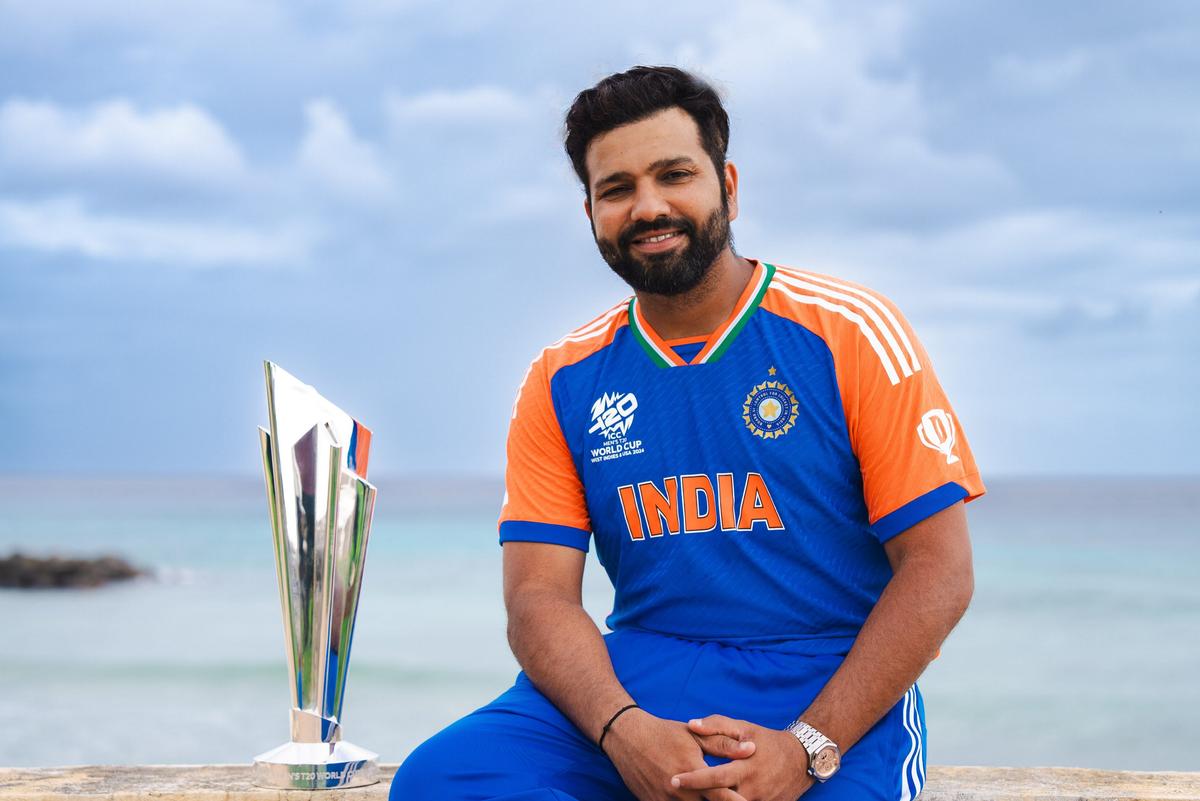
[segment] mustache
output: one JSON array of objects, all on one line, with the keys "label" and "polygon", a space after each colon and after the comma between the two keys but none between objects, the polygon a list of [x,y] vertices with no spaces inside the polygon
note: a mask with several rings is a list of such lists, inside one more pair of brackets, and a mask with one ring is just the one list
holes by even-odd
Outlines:
[{"label": "mustache", "polygon": [[645,236],[677,230],[694,238],[695,228],[692,223],[685,218],[674,218],[660,217],[650,221],[638,221],[621,233],[618,239],[618,245],[625,251],[631,246],[634,239]]}]

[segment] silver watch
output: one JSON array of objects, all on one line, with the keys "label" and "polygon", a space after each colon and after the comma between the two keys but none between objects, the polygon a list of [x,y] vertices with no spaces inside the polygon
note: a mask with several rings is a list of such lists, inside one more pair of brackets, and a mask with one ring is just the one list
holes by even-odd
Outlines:
[{"label": "silver watch", "polygon": [[798,719],[785,729],[795,736],[808,753],[809,759],[808,773],[820,782],[825,782],[835,774],[840,767],[840,751],[837,745],[818,730]]}]

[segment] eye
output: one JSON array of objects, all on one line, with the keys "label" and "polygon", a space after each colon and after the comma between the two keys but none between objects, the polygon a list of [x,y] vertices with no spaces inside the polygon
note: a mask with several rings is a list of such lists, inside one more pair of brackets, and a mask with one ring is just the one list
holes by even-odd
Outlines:
[{"label": "eye", "polygon": [[680,181],[691,177],[692,172],[682,169],[675,169],[677,170],[672,170],[664,174],[663,178],[669,181]]},{"label": "eye", "polygon": [[628,191],[628,188],[623,186],[616,186],[605,190],[600,193],[599,197],[606,199],[614,198]]}]

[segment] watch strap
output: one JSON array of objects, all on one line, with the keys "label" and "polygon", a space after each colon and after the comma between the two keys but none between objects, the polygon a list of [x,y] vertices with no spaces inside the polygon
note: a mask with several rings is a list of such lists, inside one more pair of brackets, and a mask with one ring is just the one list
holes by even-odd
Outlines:
[{"label": "watch strap", "polygon": [[809,756],[808,773],[819,781],[824,781],[832,775],[823,777],[819,776],[813,769],[812,765],[818,754],[828,748],[833,748],[840,758],[840,750],[834,742],[814,727],[798,719],[787,727],[788,731],[794,735],[805,749]]}]

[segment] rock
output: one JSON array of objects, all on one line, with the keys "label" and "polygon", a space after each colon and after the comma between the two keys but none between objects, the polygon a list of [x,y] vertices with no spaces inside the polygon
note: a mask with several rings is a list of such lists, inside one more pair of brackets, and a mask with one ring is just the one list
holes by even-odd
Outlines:
[{"label": "rock", "polygon": [[15,588],[28,589],[98,587],[110,582],[127,580],[142,576],[145,572],[116,556],[104,556],[93,558],[64,558],[55,556],[42,558],[15,553],[7,557],[0,557],[0,588]]}]

